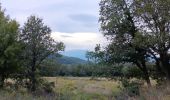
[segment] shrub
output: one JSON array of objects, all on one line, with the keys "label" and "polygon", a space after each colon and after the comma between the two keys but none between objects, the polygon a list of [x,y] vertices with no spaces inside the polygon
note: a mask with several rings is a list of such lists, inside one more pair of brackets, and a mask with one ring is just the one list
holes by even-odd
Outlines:
[{"label": "shrub", "polygon": [[122,100],[123,98],[123,100],[128,98],[131,97],[139,96],[140,94],[140,86],[142,85],[140,81],[136,80],[131,80],[125,78],[121,79],[121,81],[122,87],[119,88],[123,91],[121,92],[117,95],[115,96],[116,100]]},{"label": "shrub", "polygon": [[54,92],[53,88],[55,87],[55,83],[53,82],[47,82],[47,81],[43,79],[39,79],[38,86],[37,84],[38,88],[37,86],[37,92],[39,92],[43,94],[43,93],[48,94],[53,94]]},{"label": "shrub", "polygon": [[55,87],[55,83],[53,82],[47,82],[43,84],[43,88],[46,93],[53,93],[54,92],[53,89]]}]

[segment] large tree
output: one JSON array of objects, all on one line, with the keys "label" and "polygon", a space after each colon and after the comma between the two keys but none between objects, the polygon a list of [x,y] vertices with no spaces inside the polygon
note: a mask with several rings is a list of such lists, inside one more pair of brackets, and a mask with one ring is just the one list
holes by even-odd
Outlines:
[{"label": "large tree", "polygon": [[147,60],[148,57],[146,48],[140,45],[139,45],[137,41],[142,39],[141,34],[138,29],[134,20],[135,18],[133,9],[133,0],[101,0],[100,5],[100,18],[99,20],[101,24],[101,30],[105,37],[110,40],[110,44],[106,47],[106,50],[108,54],[107,61],[113,64],[116,63],[132,63],[139,67],[143,73],[143,75],[142,75],[148,84],[149,86],[150,84],[149,74],[148,72],[146,64]]},{"label": "large tree", "polygon": [[25,65],[27,68],[27,75],[30,80],[30,87],[32,91],[35,91],[36,89],[36,82],[37,84],[36,76],[36,72],[40,66],[40,65],[43,61],[44,60],[51,55],[56,53],[59,51],[64,49],[64,47],[63,43],[54,41],[51,36],[51,29],[43,23],[43,20],[35,16],[30,16],[22,29],[22,32],[20,37],[23,42],[25,45],[25,49],[23,54],[25,58]]},{"label": "large tree", "polygon": [[19,41],[18,42],[19,36],[19,24],[14,20],[12,20],[8,17],[10,16],[6,16],[3,9],[0,6],[0,87],[3,87],[5,79],[10,77],[12,74],[17,73],[18,69],[20,68],[19,65],[20,60],[19,59],[19,54],[21,50],[21,47]]},{"label": "large tree", "polygon": [[[100,4],[101,8],[100,16],[101,27],[102,31],[106,37],[108,37],[111,41],[110,46],[109,44],[108,49],[110,53],[112,58],[118,58],[117,61],[129,61],[134,63],[145,72],[147,72],[146,70],[146,64],[147,58],[150,58],[155,61],[155,64],[159,72],[167,74],[166,75],[166,77],[169,82],[170,78],[170,51],[169,53],[170,47],[170,29],[169,31],[170,25],[170,1],[168,0],[102,0]],[[144,74],[147,75],[147,73]]]},{"label": "large tree", "polygon": [[142,43],[140,44],[145,44],[145,47],[149,48],[147,52],[155,59],[157,67],[164,72],[165,72],[167,78],[170,82],[170,51],[169,53],[170,47],[170,7],[170,1],[168,0],[137,0],[133,3],[134,6],[134,10],[136,18],[135,20],[136,22],[140,22],[140,24],[138,23],[138,30],[144,34],[142,35],[145,39],[145,41],[138,41]]}]

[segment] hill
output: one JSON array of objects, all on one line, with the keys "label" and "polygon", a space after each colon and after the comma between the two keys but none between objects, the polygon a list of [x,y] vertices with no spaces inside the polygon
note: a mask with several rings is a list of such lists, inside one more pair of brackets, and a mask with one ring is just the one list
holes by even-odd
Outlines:
[{"label": "hill", "polygon": [[73,65],[82,64],[86,64],[88,62],[79,58],[73,57],[63,56],[61,57],[56,58],[56,61],[60,63],[60,64]]}]

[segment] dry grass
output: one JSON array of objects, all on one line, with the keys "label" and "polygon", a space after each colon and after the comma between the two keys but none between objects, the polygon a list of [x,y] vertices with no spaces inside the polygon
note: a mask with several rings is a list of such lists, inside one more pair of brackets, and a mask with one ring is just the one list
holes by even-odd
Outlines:
[{"label": "dry grass", "polygon": [[[108,80],[104,78],[100,78],[93,80],[91,78],[87,77],[44,77],[47,81],[52,82],[54,83],[55,87],[53,88],[56,93],[56,95],[52,96],[53,97],[44,95],[37,97],[35,97],[29,93],[24,90],[19,92],[13,91],[0,91],[0,100],[115,100],[114,96],[118,94],[121,92],[119,86],[120,86],[119,82],[116,82],[112,80]],[[152,81],[153,87],[148,89],[146,85],[143,85],[143,87],[141,87],[140,93],[141,95],[137,97],[130,98],[130,97],[125,96],[125,98],[120,100],[170,100],[170,87],[166,87],[166,86],[163,87],[159,86],[159,88],[156,88],[155,83],[156,85],[155,81]],[[120,95],[122,97],[126,94],[125,92],[122,96]]]},{"label": "dry grass", "polygon": [[[0,93],[0,100],[114,100],[114,96],[121,91],[120,90],[118,87],[119,87],[119,83],[111,80],[107,80],[106,78],[100,78],[93,80],[91,78],[87,77],[42,77],[46,80],[51,83],[54,83],[54,87],[53,90],[55,91],[55,95],[52,95],[52,96],[44,94],[45,95],[33,96],[30,92],[29,94],[25,88],[22,88],[16,91],[11,89],[10,87],[5,89],[8,89],[6,90],[1,90]],[[6,83],[14,83],[14,81],[10,79],[6,80]]]},{"label": "dry grass", "polygon": [[55,82],[55,90],[58,94],[72,96],[68,98],[70,99],[68,100],[106,100],[110,99],[110,100],[114,99],[114,95],[120,91],[118,87],[119,85],[119,83],[114,81],[110,81],[104,78],[96,80],[91,80],[91,78],[86,77],[82,78],[78,77],[47,77],[49,78],[44,78],[50,82]]},{"label": "dry grass", "polygon": [[157,87],[146,88],[142,88],[140,92],[141,93],[140,97],[137,97],[137,100],[170,100],[170,86],[167,86],[163,85],[165,86],[160,86],[156,88]]}]

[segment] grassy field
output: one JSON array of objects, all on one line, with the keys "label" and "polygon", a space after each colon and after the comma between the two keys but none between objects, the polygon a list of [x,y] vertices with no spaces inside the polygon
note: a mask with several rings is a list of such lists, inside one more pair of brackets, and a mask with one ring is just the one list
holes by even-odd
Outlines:
[{"label": "grassy field", "polygon": [[162,87],[156,88],[156,86],[154,86],[155,82],[156,81],[152,81],[153,87],[149,88],[144,85],[141,87],[140,91],[141,95],[136,97],[126,97],[126,92],[120,95],[120,93],[122,93],[119,87],[121,87],[119,83],[113,80],[110,80],[103,78],[92,79],[88,77],[44,77],[44,79],[50,83],[53,83],[54,85],[53,89],[55,93],[54,95],[40,94],[38,97],[37,95],[35,96],[28,92],[29,91],[23,90],[18,91],[12,90],[1,90],[0,93],[0,100],[115,100],[115,96],[118,96],[124,98],[118,100],[127,100],[125,99],[132,100],[170,100],[170,87]]},{"label": "grassy field", "polygon": [[[53,90],[55,91],[55,95],[52,95],[42,94],[39,96],[34,96],[30,93],[28,93],[25,89],[23,90],[17,91],[9,89],[5,90],[6,91],[2,90],[0,92],[0,100],[115,100],[114,96],[118,94],[120,91],[119,87],[119,83],[112,80],[108,80],[104,78],[96,79],[95,80],[88,77],[82,77],[84,78],[78,77],[44,77],[45,80],[49,82],[54,83],[55,87],[54,85]],[[13,81],[9,79],[8,81],[13,82]]]},{"label": "grassy field", "polygon": [[86,77],[88,78],[70,77],[49,77],[44,79],[48,80],[50,82],[54,82],[55,84],[55,89],[54,89],[57,94],[59,94],[58,99],[61,100],[114,100],[114,95],[116,95],[121,90],[117,87],[119,87],[119,83],[114,81],[110,81],[106,79],[101,79],[91,80],[91,78]]}]

